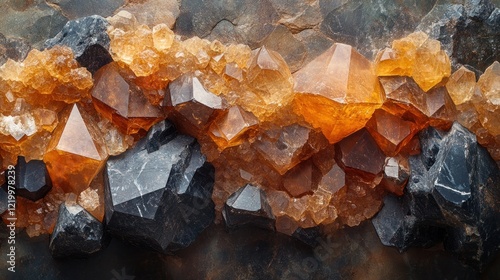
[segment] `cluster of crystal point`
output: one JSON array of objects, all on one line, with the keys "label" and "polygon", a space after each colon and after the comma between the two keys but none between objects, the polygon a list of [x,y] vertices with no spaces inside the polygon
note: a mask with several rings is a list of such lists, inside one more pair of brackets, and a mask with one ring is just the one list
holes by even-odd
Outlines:
[{"label": "cluster of crystal point", "polygon": [[[88,38],[101,38],[98,45],[103,58],[108,50],[113,62],[98,68],[87,56],[84,63],[92,73],[78,64],[69,48],[56,45],[45,51],[32,50],[24,62],[9,61],[0,68],[0,144],[4,167],[22,155],[29,159],[44,159],[54,187],[46,197],[35,202],[20,200],[20,226],[37,225],[35,233],[51,232],[56,214],[46,218],[67,195],[78,196],[78,203],[99,220],[103,219],[104,209],[118,205],[104,205],[103,192],[111,177],[102,172],[108,157],[122,153],[156,124],[167,117],[182,132],[198,139],[201,151],[215,168],[215,183],[212,196],[219,221],[223,208],[233,212],[242,187],[251,184],[264,194],[271,211],[266,217],[274,217],[276,230],[289,234],[319,225],[334,228],[345,225],[354,226],[376,214],[382,206],[385,192],[402,195],[410,174],[408,157],[421,152],[417,132],[430,126],[447,129],[457,120],[477,135],[479,143],[487,147],[495,160],[500,160],[499,85],[500,67],[497,61],[476,81],[473,73],[463,68],[452,74],[449,60],[439,43],[423,33],[415,33],[394,42],[392,47],[381,51],[373,63],[349,45],[337,43],[293,74],[280,54],[264,46],[254,50],[244,45],[228,45],[195,37],[183,41],[164,24],[149,27],[141,24],[129,13],[121,12],[108,20],[109,49],[101,27],[107,25],[100,19],[83,20],[68,25],[68,30],[89,48],[93,46]],[[97,21],[101,24],[88,32],[77,32],[79,25],[92,24]],[[146,148],[150,152],[164,145],[149,141]],[[170,242],[160,241],[157,250],[166,251]],[[64,33],[59,35],[61,43],[76,48],[70,41],[64,39]],[[79,55],[87,52],[78,45]],[[58,197],[57,203],[51,204],[54,196]],[[23,207],[34,211],[22,212]]]}]

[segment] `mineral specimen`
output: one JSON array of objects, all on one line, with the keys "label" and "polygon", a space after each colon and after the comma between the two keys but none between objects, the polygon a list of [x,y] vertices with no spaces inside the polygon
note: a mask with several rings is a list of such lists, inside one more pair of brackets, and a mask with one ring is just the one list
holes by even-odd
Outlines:
[{"label": "mineral specimen", "polygon": [[87,257],[102,250],[106,245],[108,240],[104,230],[103,224],[98,221],[79,205],[73,202],[68,201],[60,205],[57,223],[51,236],[49,246],[51,253],[54,258],[81,257]]},{"label": "mineral specimen", "polygon": [[386,205],[373,221],[380,238],[384,244],[395,246],[402,250],[410,246],[424,246],[443,240],[445,248],[457,255],[466,263],[478,269],[483,268],[491,259],[500,246],[500,211],[497,201],[500,197],[500,169],[484,148],[478,145],[475,136],[456,122],[448,133],[439,132],[431,128],[421,135],[423,153],[410,158],[410,166],[411,172],[407,189],[402,198],[386,197]]},{"label": "mineral specimen", "polygon": [[272,213],[265,194],[260,188],[248,184],[231,195],[226,202],[222,213],[225,222],[228,227],[235,227],[242,226],[247,224],[269,229],[274,230],[274,217]]},{"label": "mineral specimen", "polygon": [[147,137],[138,142],[134,148],[117,157],[110,158],[107,163],[105,174],[106,195],[105,200],[107,230],[113,235],[121,238],[133,244],[144,246],[162,252],[166,252],[184,247],[193,242],[197,235],[213,221],[214,215],[213,204],[210,199],[213,185],[214,170],[211,164],[207,163],[194,139],[188,136],[182,135],[171,137],[168,133],[176,133],[170,129],[171,124],[159,123],[151,131]]},{"label": "mineral specimen", "polygon": [[16,179],[15,181],[16,185],[16,191],[18,195],[29,199],[33,201],[43,198],[52,187],[52,182],[44,162],[40,160],[32,160],[27,163],[24,157],[18,157],[17,165],[15,169]]}]

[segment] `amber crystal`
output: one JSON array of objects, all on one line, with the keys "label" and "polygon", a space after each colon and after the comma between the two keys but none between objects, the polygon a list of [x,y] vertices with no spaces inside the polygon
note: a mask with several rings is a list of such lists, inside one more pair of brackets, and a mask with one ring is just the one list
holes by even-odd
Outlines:
[{"label": "amber crystal", "polygon": [[417,32],[411,34],[404,38],[394,41],[391,49],[385,49],[378,54],[376,61],[377,74],[380,76],[407,76],[412,77],[419,86],[425,91],[427,91],[439,83],[445,78],[450,76],[451,72],[451,65],[449,59],[444,50],[441,50],[441,45],[439,41],[429,38],[428,35],[422,32]]},{"label": "amber crystal", "polygon": [[378,84],[371,62],[369,61],[350,46],[342,44],[334,44],[333,46],[294,74],[295,82],[294,90],[298,93],[295,99],[295,111],[315,127],[321,129],[323,133],[331,143],[335,143],[363,127],[376,109],[380,107],[383,101]]},{"label": "amber crystal", "polygon": [[163,115],[159,107],[152,105],[148,100],[140,88],[133,84],[129,83],[120,75],[119,68],[115,63],[110,63],[95,73],[95,85],[91,92],[94,100],[94,106],[99,113],[120,128],[124,133],[133,134],[143,131],[147,131],[154,123],[159,121]]},{"label": "amber crystal", "polygon": [[64,111],[61,124],[54,133],[44,158],[46,165],[55,188],[61,188],[67,192],[79,193],[88,187],[92,180],[102,167],[108,156],[103,140],[95,124],[83,107],[75,104]]}]

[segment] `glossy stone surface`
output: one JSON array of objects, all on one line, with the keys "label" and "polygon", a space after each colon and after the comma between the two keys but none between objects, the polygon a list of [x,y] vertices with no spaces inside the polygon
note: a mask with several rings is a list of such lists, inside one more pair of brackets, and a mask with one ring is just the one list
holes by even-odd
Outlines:
[{"label": "glossy stone surface", "polygon": [[222,213],[226,226],[233,228],[247,225],[251,225],[274,230],[274,215],[273,215],[264,191],[257,187],[248,184],[241,188],[230,196],[226,202]]},{"label": "glossy stone surface", "polygon": [[161,129],[170,126],[160,123],[152,131],[148,137],[140,141],[134,148],[119,156],[108,160],[105,173],[106,195],[105,201],[107,230],[113,235],[136,245],[143,246],[162,252],[172,251],[186,246],[193,242],[197,235],[214,220],[213,204],[210,199],[213,185],[213,168],[200,153],[199,147],[193,138],[183,135],[179,135],[169,141],[165,141],[156,149],[147,150],[149,140],[158,141],[158,137],[152,137],[151,134],[162,133]]},{"label": "glossy stone surface", "polygon": [[44,162],[40,160],[32,160],[27,163],[24,157],[18,157],[18,161],[15,169],[16,179],[16,189],[17,195],[27,198],[33,201],[43,198],[52,187],[52,182]]},{"label": "glossy stone surface", "polygon": [[92,73],[93,73],[106,64],[110,63],[113,60],[108,52],[110,39],[106,31],[108,23],[105,19],[99,16],[90,16],[67,22],[61,31],[53,38],[46,41],[44,47],[46,48],[50,48],[56,45],[64,45],[70,47],[80,65],[87,68]]},{"label": "glossy stone surface", "polygon": [[51,236],[49,247],[53,258],[87,257],[100,251],[105,247],[108,240],[105,234],[103,225],[79,205],[75,203],[67,202],[60,205],[57,223]]},{"label": "glossy stone surface", "polygon": [[422,246],[443,241],[445,249],[451,251],[467,264],[481,270],[497,252],[500,241],[498,233],[500,230],[498,205],[494,201],[498,200],[499,194],[500,170],[484,148],[478,145],[475,136],[456,122],[446,135],[431,129],[421,135],[423,155],[410,157],[411,173],[407,190],[401,199],[387,197],[386,205],[373,221],[380,238],[384,244],[395,246],[402,250],[410,246]]}]

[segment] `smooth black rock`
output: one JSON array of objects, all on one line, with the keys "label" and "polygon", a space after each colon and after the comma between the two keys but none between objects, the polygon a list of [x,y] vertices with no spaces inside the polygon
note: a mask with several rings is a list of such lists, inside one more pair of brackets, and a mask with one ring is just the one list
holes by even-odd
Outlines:
[{"label": "smooth black rock", "polygon": [[45,196],[49,191],[52,187],[52,182],[49,176],[45,163],[41,160],[32,160],[28,162],[25,161],[25,157],[18,157],[18,162],[15,167],[16,177],[16,191],[17,195],[27,198],[33,201],[39,200]]},{"label": "smooth black rock", "polygon": [[273,230],[274,230],[274,225],[275,219],[265,194],[260,188],[249,184],[247,184],[229,196],[224,206],[222,214],[227,227],[233,228],[245,225],[252,225]]},{"label": "smooth black rock", "polygon": [[456,122],[446,134],[430,128],[420,134],[423,151],[421,155],[411,157],[409,162],[411,171],[409,182],[402,198],[387,197],[383,208],[372,221],[382,242],[386,245],[395,246],[402,250],[412,246],[425,246],[443,240],[445,249],[455,254],[465,263],[479,270],[491,261],[500,249],[500,169],[485,149],[477,144],[476,136]]},{"label": "smooth black rock", "polygon": [[67,22],[63,29],[54,38],[50,39],[45,42],[45,48],[51,48],[56,45],[64,45],[69,47],[72,49],[76,59],[82,66],[87,68],[91,73],[95,73],[99,68],[113,61],[108,51],[109,49],[110,39],[106,31],[109,24],[103,17],[94,15]]},{"label": "smooth black rock", "polygon": [[59,214],[57,222],[51,237],[49,246],[51,253],[54,258],[81,257],[86,257],[98,252],[106,246],[109,240],[105,235],[103,224],[96,219],[78,204],[66,202],[61,204],[59,210]]},{"label": "smooth black rock", "polygon": [[192,243],[201,232],[212,223],[215,217],[214,205],[211,199],[214,180],[214,168],[201,153],[200,148],[193,137],[178,134],[169,123],[159,123],[134,148],[118,156],[109,159],[106,166],[105,175],[105,197],[107,230],[113,235],[138,246],[143,246],[164,253],[170,252],[187,246]]}]

